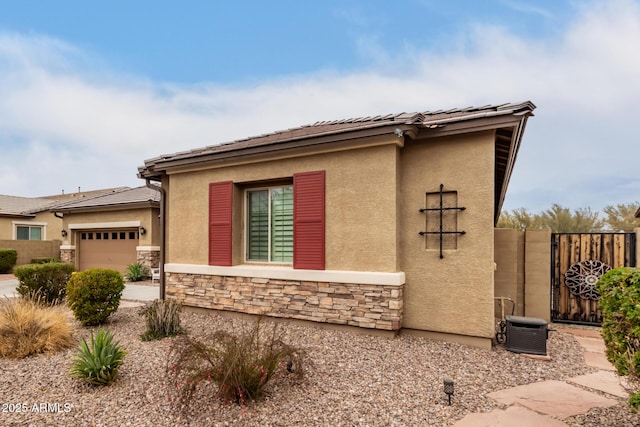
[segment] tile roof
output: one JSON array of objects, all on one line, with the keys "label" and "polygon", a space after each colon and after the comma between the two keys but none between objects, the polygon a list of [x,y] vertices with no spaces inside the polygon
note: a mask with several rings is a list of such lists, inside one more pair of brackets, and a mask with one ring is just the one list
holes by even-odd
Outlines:
[{"label": "tile roof", "polygon": [[55,200],[39,198],[32,198],[4,195],[0,195],[0,216],[32,216],[36,213],[49,210],[50,207],[54,206],[58,202]]},{"label": "tile roof", "polygon": [[476,119],[493,116],[515,114],[528,114],[536,107],[529,101],[518,103],[510,103],[477,107],[457,108],[445,110],[392,114],[316,122],[312,124],[204,147],[176,153],[162,155],[145,161],[145,165],[139,168],[139,176],[144,177],[154,176],[154,166],[177,161],[189,161],[198,158],[230,152],[269,146],[292,141],[310,139],[322,136],[337,135],[341,133],[384,127],[404,125],[412,125],[427,128],[439,127],[450,123]]},{"label": "tile roof", "polygon": [[133,205],[145,205],[154,206],[159,205],[160,199],[160,192],[149,188],[145,186],[140,187],[116,189],[109,193],[63,203],[54,207],[57,212],[67,212],[77,210],[98,210],[106,208],[116,208],[120,207],[124,208],[133,207]]}]

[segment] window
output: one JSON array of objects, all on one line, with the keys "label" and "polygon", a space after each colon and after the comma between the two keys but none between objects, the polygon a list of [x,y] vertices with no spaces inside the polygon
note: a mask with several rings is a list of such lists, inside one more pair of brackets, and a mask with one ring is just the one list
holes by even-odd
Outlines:
[{"label": "window", "polygon": [[247,260],[252,261],[282,262],[289,263],[293,261],[293,187],[287,186],[247,191],[247,214],[246,245],[247,251],[246,256]]},{"label": "window", "polygon": [[[244,195],[233,197],[238,187],[231,181],[209,183],[209,266],[232,266],[241,259],[251,261],[291,263],[294,269],[325,270],[325,171],[313,171],[293,174],[293,185],[283,185],[266,187],[246,189]],[[244,253],[233,243],[237,241],[235,237],[244,241],[245,249]],[[245,216],[244,230],[238,221],[234,220],[237,216]]]},{"label": "window", "polygon": [[42,240],[42,226],[17,226],[16,235],[16,240]]}]

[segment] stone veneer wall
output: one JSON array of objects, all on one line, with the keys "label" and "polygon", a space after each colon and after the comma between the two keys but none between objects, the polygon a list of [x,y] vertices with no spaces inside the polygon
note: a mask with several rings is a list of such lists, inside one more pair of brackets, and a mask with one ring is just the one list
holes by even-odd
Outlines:
[{"label": "stone veneer wall", "polygon": [[160,252],[159,250],[137,250],[137,261],[149,269],[158,268],[159,264]]},{"label": "stone veneer wall", "polygon": [[179,273],[168,273],[166,283],[166,296],[175,298],[183,304],[189,306],[312,321],[316,322],[346,325],[383,330],[396,331],[402,327],[403,307],[403,286],[370,285],[280,280],[262,278],[219,276]]},{"label": "stone veneer wall", "polygon": [[76,250],[74,249],[60,249],[60,258],[62,262],[75,264],[75,260]]}]

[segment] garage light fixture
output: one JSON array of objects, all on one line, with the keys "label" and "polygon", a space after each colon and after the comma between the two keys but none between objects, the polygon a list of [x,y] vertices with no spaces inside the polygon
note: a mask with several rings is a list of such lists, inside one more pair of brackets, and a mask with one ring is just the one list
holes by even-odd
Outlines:
[{"label": "garage light fixture", "polygon": [[61,234],[63,238],[67,237],[68,233],[65,229],[62,229],[61,232]]},{"label": "garage light fixture", "polygon": [[142,236],[146,234],[146,229],[142,226],[139,227],[139,232]]}]

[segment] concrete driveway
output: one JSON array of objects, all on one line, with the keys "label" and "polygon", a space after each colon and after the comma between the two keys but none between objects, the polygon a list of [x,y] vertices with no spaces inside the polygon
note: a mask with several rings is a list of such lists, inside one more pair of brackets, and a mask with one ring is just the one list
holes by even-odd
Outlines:
[{"label": "concrete driveway", "polygon": [[[139,285],[127,283],[122,295],[122,300],[131,301],[152,301],[159,298],[159,287],[157,286]],[[0,297],[14,297],[17,295],[15,290],[18,284],[18,280],[12,275],[0,275]]]}]

